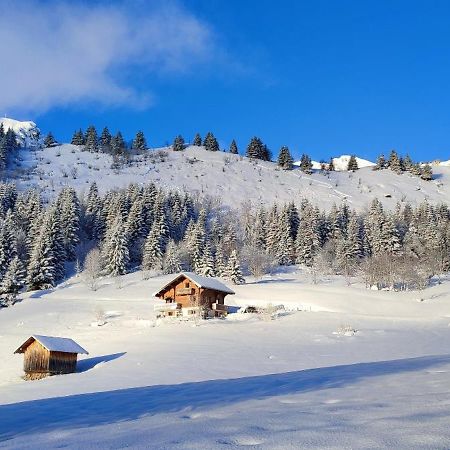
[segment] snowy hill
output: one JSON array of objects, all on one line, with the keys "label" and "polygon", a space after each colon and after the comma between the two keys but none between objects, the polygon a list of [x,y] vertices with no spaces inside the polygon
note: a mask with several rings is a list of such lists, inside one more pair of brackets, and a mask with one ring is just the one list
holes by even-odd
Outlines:
[{"label": "snowy hill", "polygon": [[16,133],[19,144],[26,147],[30,148],[37,147],[40,141],[40,131],[37,127],[35,123],[31,121],[18,121],[13,119],[7,118],[0,118],[0,124],[3,124],[4,130],[12,129]]},{"label": "snowy hill", "polygon": [[26,176],[16,179],[20,189],[35,187],[43,191],[45,196],[54,195],[65,185],[73,186],[80,192],[86,191],[91,182],[96,181],[101,191],[126,186],[130,183],[146,183],[153,182],[162,187],[221,198],[225,205],[237,207],[248,201],[255,205],[277,202],[283,203],[293,201],[297,203],[306,198],[324,208],[330,208],[334,203],[339,204],[345,199],[351,207],[362,210],[376,197],[382,200],[387,208],[394,208],[397,202],[408,200],[415,204],[426,199],[433,203],[448,202],[450,195],[450,167],[440,166],[434,168],[435,180],[426,182],[408,173],[399,175],[389,170],[374,171],[368,166],[355,172],[339,171],[326,174],[316,171],[311,175],[306,175],[298,169],[283,172],[275,163],[250,160],[243,156],[220,152],[209,152],[200,147],[190,147],[182,152],[174,152],[169,148],[150,150],[145,154],[134,158],[131,164],[117,170],[112,168],[112,157],[108,154],[83,152],[80,147],[66,144],[35,152],[23,151],[20,156],[22,161],[17,161],[21,169],[26,169]]},{"label": "snowy hill", "polygon": [[[237,294],[226,298],[229,305],[282,303],[291,311],[275,320],[263,320],[254,314],[231,314],[225,319],[210,320],[195,326],[190,322],[161,323],[155,319],[154,306],[159,303],[149,295],[166,283],[170,275],[143,281],[141,272],[122,276],[120,285],[110,279],[103,280],[97,292],[89,291],[76,277],[50,291],[28,293],[26,299],[12,308],[0,310],[0,352],[2,359],[0,366],[0,449],[68,448],[75,449],[148,448],[207,449],[238,448],[365,448],[380,449],[447,448],[450,441],[450,359],[448,345],[450,337],[450,279],[421,292],[400,293],[368,290],[357,282],[348,288],[343,279],[331,278],[317,284],[308,282],[308,275],[294,267],[284,272],[234,288]],[[81,355],[77,373],[28,382],[21,379],[23,357],[12,353],[26,338],[35,333],[72,338],[89,351],[89,355]],[[95,326],[99,311],[106,318],[106,325]],[[346,326],[357,331],[346,334],[342,330]]]},{"label": "snowy hill", "polygon": [[[332,158],[334,165],[336,171],[347,171],[348,163],[350,159],[351,155],[341,155],[340,157]],[[356,159],[359,168],[371,167],[375,166],[375,163],[358,157]],[[314,170],[321,170],[321,163],[316,161],[312,161],[312,165]],[[300,166],[300,160],[293,163],[296,166]]]}]

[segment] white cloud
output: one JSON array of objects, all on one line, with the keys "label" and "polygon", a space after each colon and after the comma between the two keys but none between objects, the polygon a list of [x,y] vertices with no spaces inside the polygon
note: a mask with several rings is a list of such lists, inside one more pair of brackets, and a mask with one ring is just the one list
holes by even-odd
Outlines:
[{"label": "white cloud", "polygon": [[210,28],[188,12],[173,4],[158,4],[149,11],[148,2],[107,5],[82,4],[74,2],[41,2],[25,0],[7,2],[0,0],[0,44],[2,59],[0,70],[0,113],[23,112],[42,112],[52,107],[90,101],[105,105],[127,105],[133,107],[147,106],[151,101],[151,86],[143,92],[133,87],[133,73],[178,72],[185,70],[197,62],[207,59],[213,52],[213,36]]}]

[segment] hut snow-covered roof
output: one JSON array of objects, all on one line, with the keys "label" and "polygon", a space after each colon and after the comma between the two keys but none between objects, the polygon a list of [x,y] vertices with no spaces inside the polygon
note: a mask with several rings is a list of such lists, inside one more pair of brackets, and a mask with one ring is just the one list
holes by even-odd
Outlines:
[{"label": "hut snow-covered roof", "polygon": [[182,272],[173,279],[159,290],[152,295],[157,296],[169,286],[173,283],[180,278],[185,277],[189,279],[193,282],[200,288],[209,289],[230,294],[235,294],[235,292],[218,280],[214,278],[207,277],[201,276],[195,273],[191,272]]},{"label": "hut snow-covered roof", "polygon": [[35,341],[37,341],[45,348],[49,351],[53,351],[58,352],[67,353],[88,354],[88,352],[74,341],[69,338],[56,337],[39,335],[33,335],[23,343],[14,353],[24,353],[27,347]]}]

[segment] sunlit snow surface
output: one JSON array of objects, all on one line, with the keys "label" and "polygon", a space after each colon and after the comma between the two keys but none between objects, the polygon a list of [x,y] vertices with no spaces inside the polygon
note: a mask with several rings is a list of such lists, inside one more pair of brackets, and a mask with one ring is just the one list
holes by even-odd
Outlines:
[{"label": "sunlit snow surface", "polygon": [[[284,304],[288,312],[274,320],[264,320],[258,315],[234,313],[224,320],[210,320],[195,326],[190,322],[157,323],[153,306],[160,303],[150,295],[171,278],[167,276],[143,280],[141,273],[130,274],[118,280],[103,279],[97,292],[91,292],[75,277],[51,291],[28,293],[24,301],[0,312],[0,448],[20,449],[53,448],[89,449],[132,448],[218,449],[227,448],[296,449],[302,448],[427,449],[448,449],[450,445],[450,282],[448,278],[424,291],[400,293],[367,290],[358,282],[349,287],[339,278],[322,279],[318,285],[311,284],[307,274],[294,267],[283,272],[233,288],[237,295],[226,297],[229,305]],[[28,337],[34,333],[72,338],[90,353],[80,356],[79,373],[30,382],[22,381],[22,355],[13,355],[13,351]],[[357,332],[348,336],[337,331],[349,326]],[[98,312],[102,312],[107,324],[98,327]]]},{"label": "sunlit snow surface", "polygon": [[80,147],[67,144],[39,151],[24,151],[20,153],[22,171],[18,172],[15,180],[21,189],[36,187],[44,192],[44,196],[50,198],[67,185],[75,187],[80,193],[86,192],[93,181],[97,182],[101,192],[127,186],[131,183],[143,184],[153,182],[161,187],[189,192],[200,195],[220,198],[224,205],[234,207],[251,204],[255,206],[294,201],[299,204],[304,197],[322,208],[329,208],[334,204],[338,205],[345,201],[357,210],[364,210],[376,196],[387,208],[393,209],[398,202],[411,201],[414,205],[426,199],[433,203],[449,202],[450,196],[450,167],[442,166],[433,167],[435,180],[428,182],[407,173],[399,175],[389,170],[373,171],[371,167],[365,167],[353,173],[344,171],[325,174],[317,170],[311,175],[304,174],[297,168],[288,172],[279,169],[275,163],[250,160],[242,156],[221,152],[209,152],[200,147],[191,147],[182,152],[174,152],[169,148],[149,151],[118,171],[112,168],[112,157],[106,154],[83,152]]}]

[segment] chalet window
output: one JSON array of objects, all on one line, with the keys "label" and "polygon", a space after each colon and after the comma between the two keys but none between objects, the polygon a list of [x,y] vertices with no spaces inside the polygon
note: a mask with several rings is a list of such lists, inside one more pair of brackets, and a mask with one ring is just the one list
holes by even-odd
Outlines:
[{"label": "chalet window", "polygon": [[189,282],[186,282],[185,284],[185,288],[189,288]]}]

